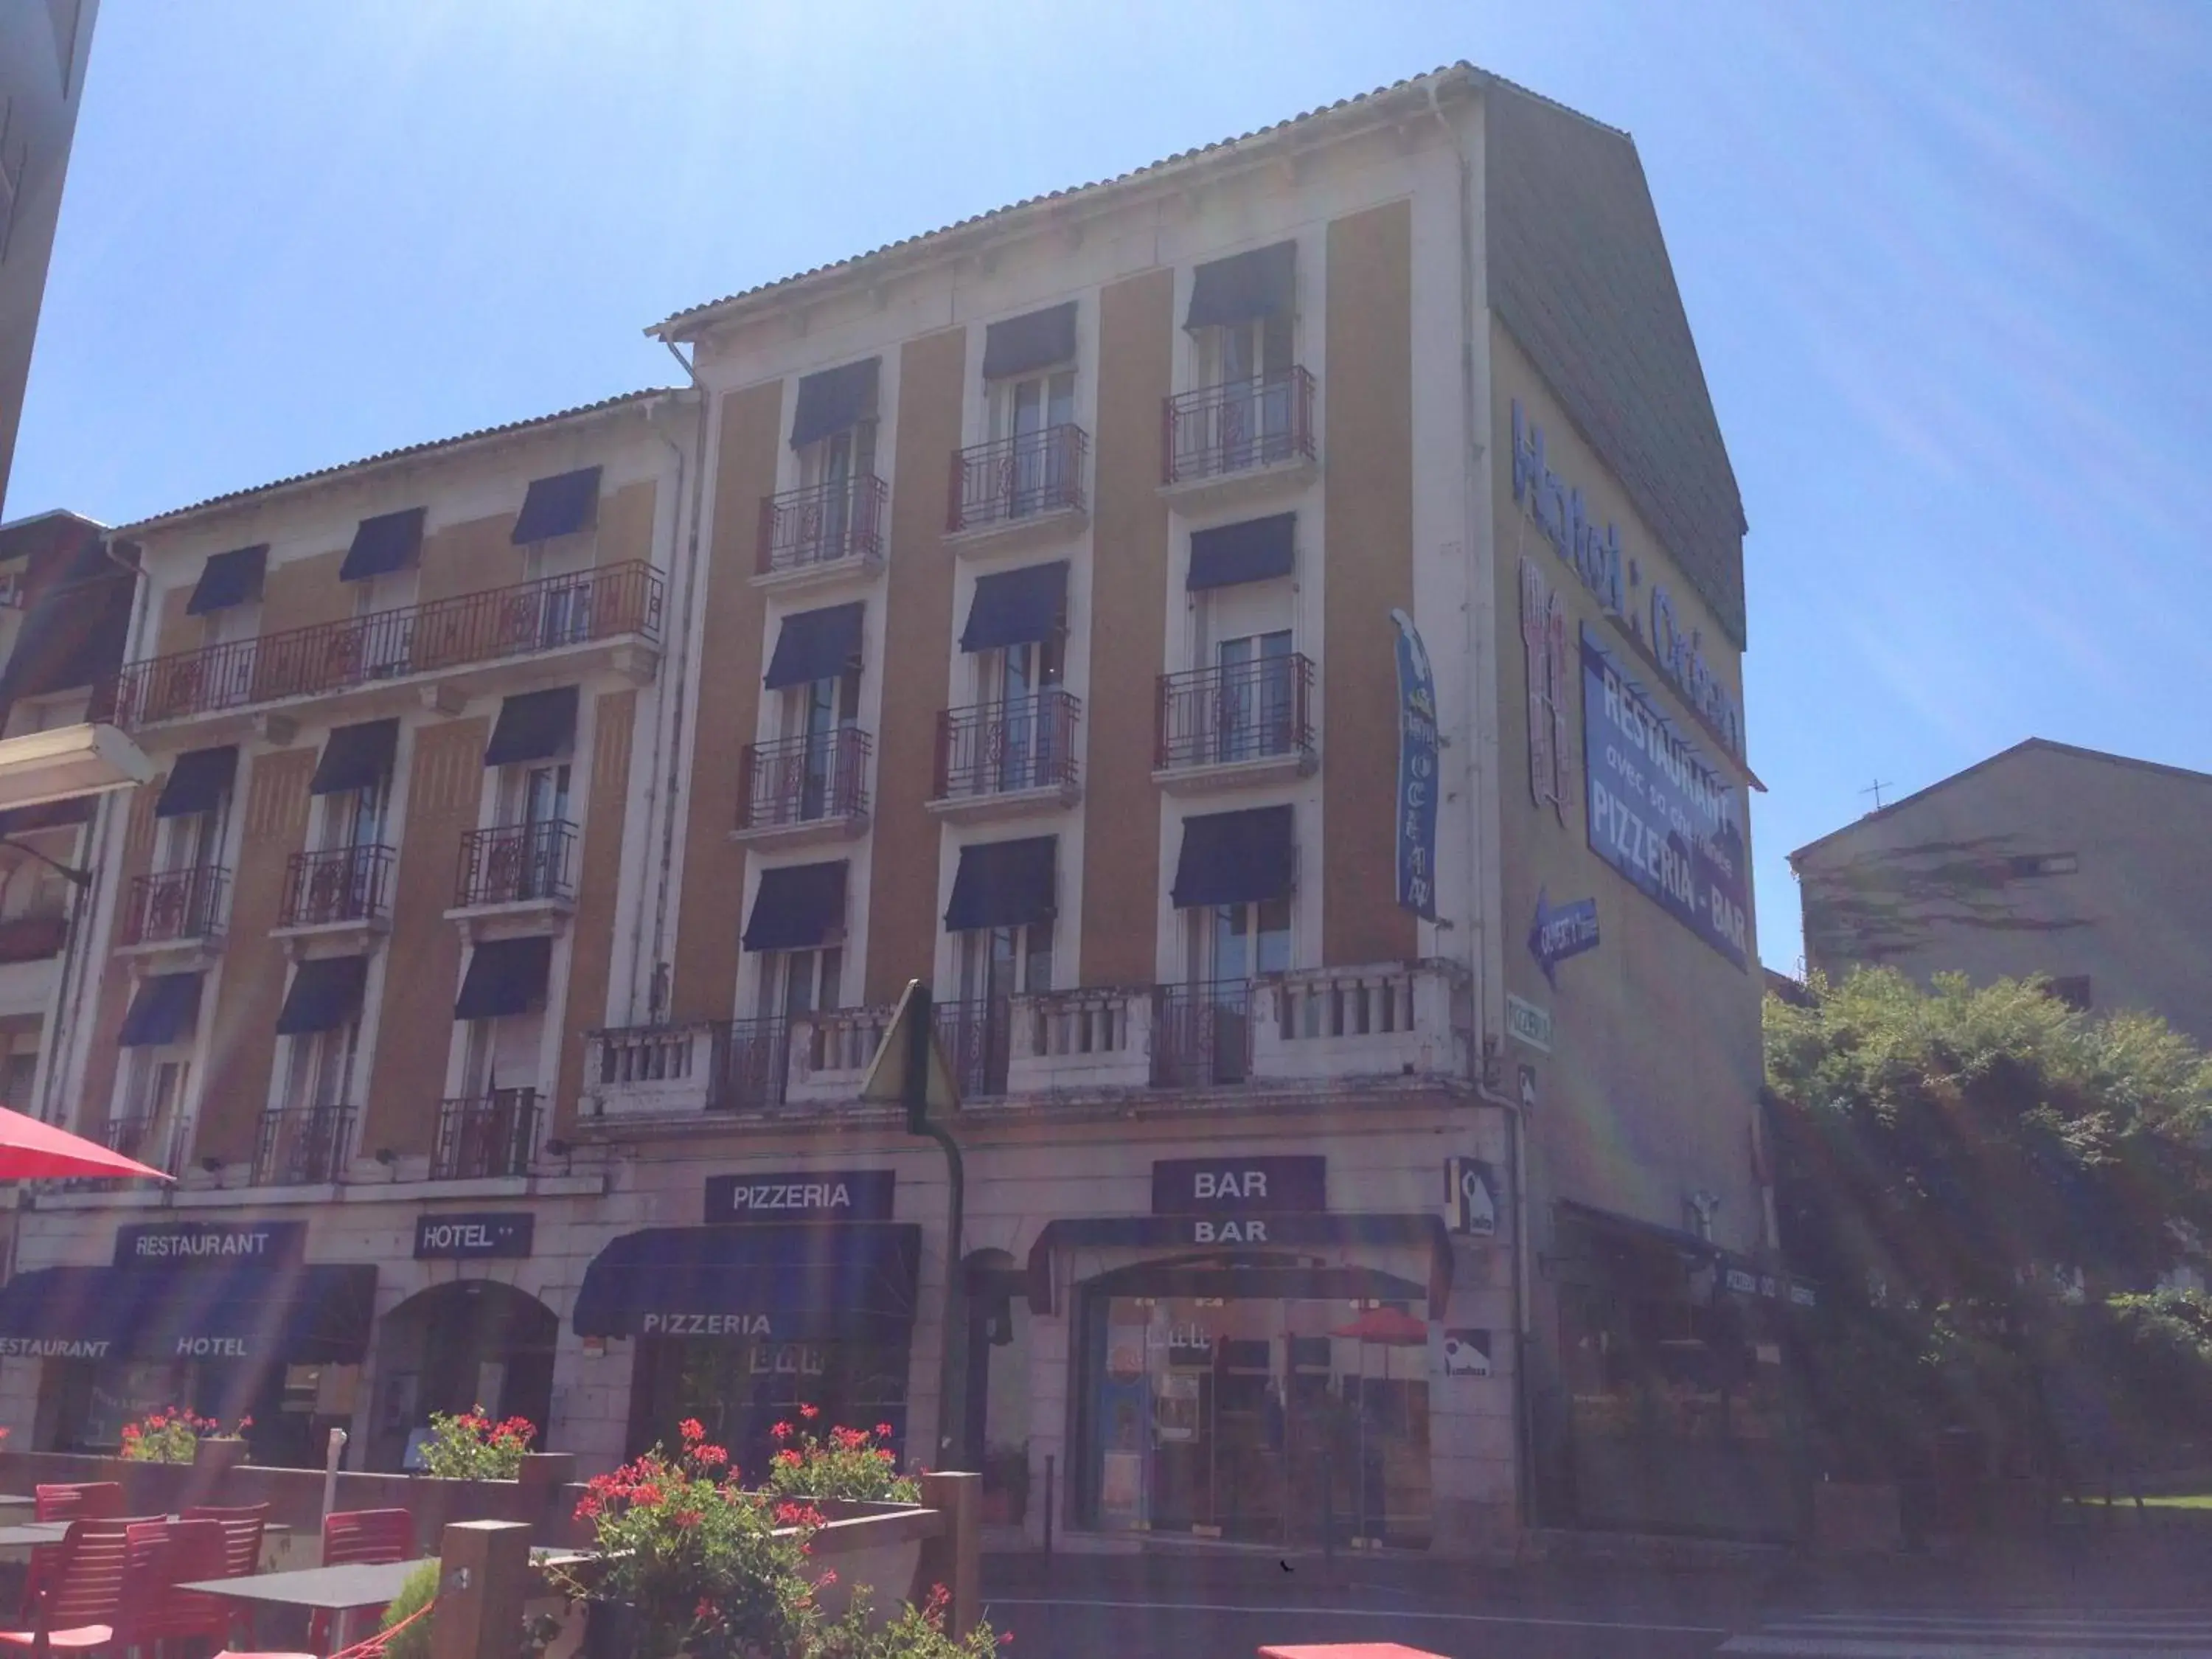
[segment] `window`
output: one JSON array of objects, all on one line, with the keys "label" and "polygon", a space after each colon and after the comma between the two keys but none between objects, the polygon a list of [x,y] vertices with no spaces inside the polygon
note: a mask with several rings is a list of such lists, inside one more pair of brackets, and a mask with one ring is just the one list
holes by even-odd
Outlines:
[{"label": "window", "polygon": [[2078,854],[2072,853],[2014,855],[2006,859],[2007,875],[2014,878],[2028,878],[2077,873],[2079,867]]},{"label": "window", "polygon": [[354,789],[342,791],[323,797],[320,848],[327,852],[371,848],[381,842],[387,790],[386,781],[381,781]]},{"label": "window", "polygon": [[812,680],[786,690],[781,703],[782,735],[787,742],[801,745],[799,821],[820,818],[830,807],[841,761],[837,733],[857,726],[860,685],[859,671],[852,669],[841,675]]},{"label": "window", "polygon": [[294,1109],[331,1109],[348,1105],[358,1044],[359,1025],[357,1018],[349,1018],[329,1030],[291,1037],[287,1066],[284,1103]]},{"label": "window", "polygon": [[817,948],[792,950],[767,953],[762,959],[759,973],[759,1015],[764,1020],[793,1019],[842,1006],[842,948],[834,945]]},{"label": "window", "polygon": [[1216,664],[1219,672],[1218,726],[1216,758],[1226,762],[1285,753],[1296,744],[1296,683],[1291,631],[1286,629],[1221,640],[1216,647]]},{"label": "window", "polygon": [[1201,983],[1236,982],[1287,970],[1291,954],[1291,901],[1288,896],[1248,902],[1198,907],[1191,911],[1190,963],[1192,981]]},{"label": "window", "polygon": [[108,1140],[114,1149],[173,1174],[183,1149],[182,1118],[190,1071],[190,1059],[181,1051],[155,1048],[133,1049],[125,1070],[124,1098]]},{"label": "window", "polygon": [[571,765],[566,762],[509,768],[503,814],[504,823],[519,832],[512,837],[513,882],[504,896],[515,900],[556,897],[563,891],[568,845]]},{"label": "window", "polygon": [[355,616],[362,623],[362,652],[364,672],[370,678],[392,678],[410,672],[416,588],[416,570],[409,568],[355,582]]},{"label": "window", "polygon": [[1043,694],[1062,684],[1065,633],[1056,632],[1045,639],[975,653],[976,702],[988,712],[987,728],[998,738],[996,759],[986,763],[996,773],[991,786],[1002,792],[1048,785],[1060,776],[1058,726]]},{"label": "window", "polygon": [[963,1000],[973,1003],[1000,1000],[1015,995],[1042,993],[1051,989],[1054,924],[1048,921],[1018,926],[982,928],[963,932],[959,937],[960,974]]},{"label": "window", "polygon": [[1075,370],[1059,368],[994,383],[992,387],[991,438],[1009,443],[1006,516],[1020,519],[1065,503],[1077,454],[1066,445],[1049,441],[1046,434],[1054,428],[1072,425],[1074,418]]}]

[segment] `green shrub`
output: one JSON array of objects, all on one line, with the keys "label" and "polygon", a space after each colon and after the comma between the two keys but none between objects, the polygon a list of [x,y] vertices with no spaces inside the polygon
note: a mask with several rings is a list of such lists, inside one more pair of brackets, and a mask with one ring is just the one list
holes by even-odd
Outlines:
[{"label": "green shrub", "polygon": [[[441,1580],[441,1564],[433,1560],[423,1565],[408,1577],[399,1592],[387,1607],[380,1629],[388,1632],[416,1612],[429,1605],[436,1597]],[[428,1659],[434,1613],[430,1613],[390,1639],[386,1650],[386,1659]]]}]

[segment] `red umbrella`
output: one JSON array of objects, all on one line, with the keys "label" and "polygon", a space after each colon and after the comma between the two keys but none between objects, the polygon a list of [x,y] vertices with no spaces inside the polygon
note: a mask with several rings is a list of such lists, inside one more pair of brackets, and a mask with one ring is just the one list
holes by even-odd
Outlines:
[{"label": "red umbrella", "polygon": [[1428,1323],[1404,1312],[1386,1307],[1364,1310],[1348,1324],[1332,1331],[1334,1336],[1389,1346],[1409,1346],[1426,1345],[1429,1334]]},{"label": "red umbrella", "polygon": [[78,1176],[137,1176],[169,1182],[170,1176],[92,1141],[4,1107],[0,1107],[0,1181]]}]

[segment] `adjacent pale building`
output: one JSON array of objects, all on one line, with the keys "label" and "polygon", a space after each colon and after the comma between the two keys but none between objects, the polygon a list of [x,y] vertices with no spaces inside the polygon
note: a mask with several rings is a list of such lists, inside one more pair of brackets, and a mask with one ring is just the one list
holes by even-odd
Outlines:
[{"label": "adjacent pale building", "polygon": [[2212,882],[2208,882],[2203,827],[2212,809],[2212,775],[2032,738],[1849,824],[1789,855],[1800,884],[1808,965],[1836,978],[1859,966],[1893,966],[1923,981],[1936,972],[1962,972],[1976,981],[2044,975],[2057,995],[2083,1009],[2154,1012],[2202,1043],[2212,1043]]},{"label": "adjacent pale building", "polygon": [[[1747,877],[1741,506],[1634,148],[1625,135],[1464,66],[666,319],[696,384],[264,489],[131,528],[147,575],[116,718],[166,758],[166,779],[103,824],[98,1000],[61,1084],[85,1125],[142,1124],[182,1176],[177,1194],[40,1194],[0,1305],[0,1415],[38,1443],[95,1443],[121,1411],[167,1390],[348,1426],[371,1463],[397,1465],[427,1410],[483,1399],[601,1468],[699,1416],[751,1463],[797,1401],[892,1431],[910,1455],[981,1468],[994,1523],[1042,1537],[1048,1467],[1060,1534],[1103,1547],[1177,1535],[1299,1544],[1323,1523],[1380,1547],[1494,1549],[1534,1524],[1786,1533],[1794,1526],[1778,1331],[1809,1291],[1780,1272],[1754,1139],[1759,991]],[[962,1231],[949,1236],[945,1157],[858,1090],[908,979],[933,986],[966,1176]],[[161,1282],[181,1288],[140,1328],[100,1323]]]}]

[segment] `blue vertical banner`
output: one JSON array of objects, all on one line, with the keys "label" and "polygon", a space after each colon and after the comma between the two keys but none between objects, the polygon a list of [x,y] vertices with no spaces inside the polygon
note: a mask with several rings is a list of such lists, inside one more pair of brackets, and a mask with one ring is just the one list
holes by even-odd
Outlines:
[{"label": "blue vertical banner", "polygon": [[1439,744],[1434,681],[1431,662],[1416,627],[1403,610],[1393,608],[1389,616],[1396,629],[1395,657],[1398,680],[1400,738],[1396,811],[1397,903],[1425,920],[1436,920],[1435,880],[1439,762]]}]

